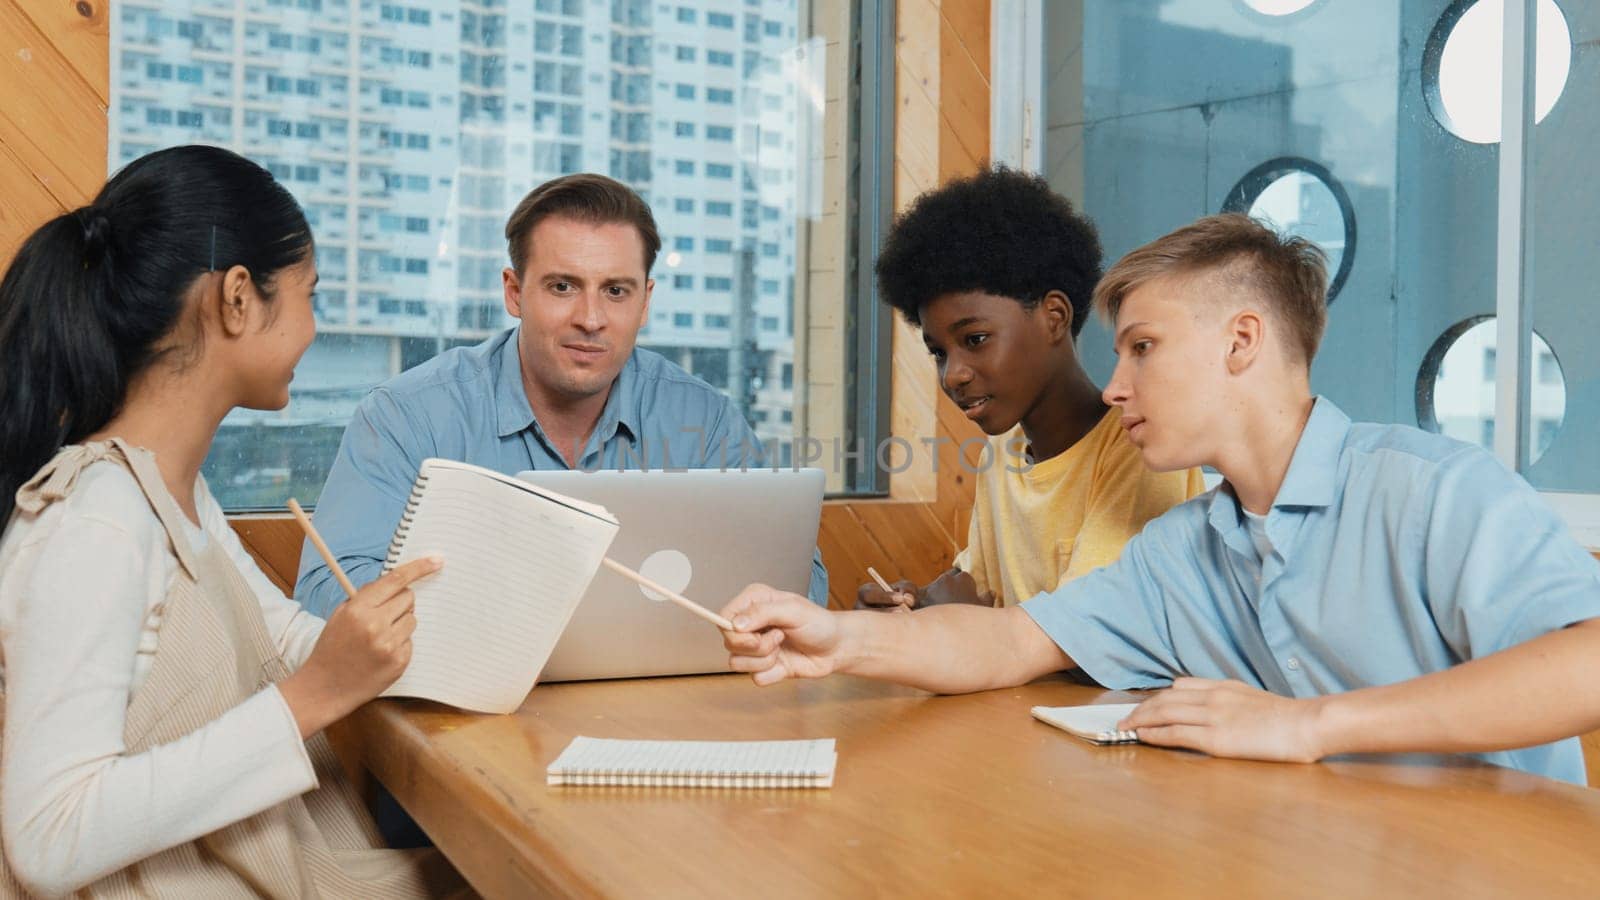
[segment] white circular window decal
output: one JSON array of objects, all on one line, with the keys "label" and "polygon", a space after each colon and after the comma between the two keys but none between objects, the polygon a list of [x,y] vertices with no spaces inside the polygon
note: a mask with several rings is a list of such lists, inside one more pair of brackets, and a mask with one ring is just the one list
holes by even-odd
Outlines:
[{"label": "white circular window decal", "polygon": [[1353,208],[1343,187],[1327,168],[1308,159],[1284,156],[1259,165],[1246,174],[1229,193],[1222,206],[1224,212],[1242,212],[1286,234],[1304,238],[1318,245],[1327,256],[1328,302],[1332,303],[1348,276],[1355,251],[1356,225]]},{"label": "white circular window decal", "polygon": [[[1495,428],[1495,380],[1497,368],[1496,323],[1495,316],[1476,316],[1456,324],[1439,337],[1426,355],[1418,375],[1416,399],[1420,427],[1493,450]],[[1529,405],[1530,463],[1538,460],[1558,437],[1564,420],[1566,392],[1562,366],[1547,341],[1536,332],[1532,336],[1532,360]]]},{"label": "white circular window decal", "polygon": [[[1490,144],[1500,141],[1502,108],[1503,0],[1456,0],[1441,17],[1430,36],[1424,53],[1423,78],[1426,97],[1433,115],[1448,131],[1471,143]],[[1535,122],[1544,120],[1563,93],[1571,69],[1572,37],[1566,17],[1556,0],[1541,0],[1536,4],[1535,41]]]},{"label": "white circular window decal", "polygon": [[1254,10],[1265,15],[1274,16],[1284,16],[1296,13],[1314,4],[1318,0],[1245,0],[1246,4]]}]

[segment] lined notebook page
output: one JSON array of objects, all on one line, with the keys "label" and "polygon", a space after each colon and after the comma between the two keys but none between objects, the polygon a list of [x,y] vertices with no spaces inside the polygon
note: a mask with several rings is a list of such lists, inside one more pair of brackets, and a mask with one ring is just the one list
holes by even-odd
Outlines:
[{"label": "lined notebook page", "polygon": [[1116,728],[1117,723],[1130,714],[1137,704],[1103,704],[1099,705],[1056,707],[1034,706],[1031,711],[1035,718],[1061,729],[1090,742],[1103,744],[1137,742],[1137,735],[1132,731],[1123,731]]},{"label": "lined notebook page", "polygon": [[577,736],[547,769],[547,782],[552,785],[611,785],[774,788],[831,788],[837,756],[834,739],[736,742],[619,740]]},{"label": "lined notebook page", "polygon": [[599,566],[617,530],[617,521],[602,509],[467,464],[425,459],[406,514],[392,544],[386,569],[432,553],[444,557],[443,571],[415,585],[417,627],[413,639],[413,656],[405,674],[382,695],[425,697],[469,710],[498,713],[514,711],[525,698]]}]

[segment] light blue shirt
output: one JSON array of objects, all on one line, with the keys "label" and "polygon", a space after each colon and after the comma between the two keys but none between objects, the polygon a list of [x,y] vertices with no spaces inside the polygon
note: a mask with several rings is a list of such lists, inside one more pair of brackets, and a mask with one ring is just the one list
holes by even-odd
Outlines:
[{"label": "light blue shirt", "polygon": [[[1109,689],[1161,687],[1180,675],[1237,680],[1284,696],[1309,697],[1404,681],[1490,654],[1600,614],[1600,567],[1528,484],[1479,448],[1410,427],[1355,424],[1325,398],[1318,398],[1265,524],[1271,550],[1262,560],[1227,484],[1155,518],[1124,549],[1119,561],[1026,602],[1022,607],[1085,672]],[[1491,762],[1583,785],[1586,773],[1579,742],[1574,738],[1536,747],[1479,755]]]},{"label": "light blue shirt", "polygon": [[[463,461],[508,474],[529,470],[570,468],[533,416],[523,383],[516,327],[475,346],[450,350],[386,382],[362,400],[347,427],[315,511],[314,523],[355,586],[376,580],[422,460],[432,457]],[[621,370],[579,461],[579,468],[707,468],[773,465],[732,400],[654,352],[637,347]],[[307,543],[302,552],[295,599],[316,614],[326,618],[346,596],[317,551]],[[817,552],[808,593],[814,603],[827,604],[827,573]]]}]

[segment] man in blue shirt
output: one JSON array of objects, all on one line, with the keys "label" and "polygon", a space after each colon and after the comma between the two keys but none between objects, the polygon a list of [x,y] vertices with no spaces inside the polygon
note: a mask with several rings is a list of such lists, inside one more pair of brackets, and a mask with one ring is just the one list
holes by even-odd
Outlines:
[{"label": "man in blue shirt", "polygon": [[[528,194],[510,218],[505,231],[513,266],[503,272],[506,308],[521,324],[476,346],[451,350],[390,380],[363,399],[347,428],[315,511],[315,523],[354,585],[376,580],[421,462],[430,456],[464,461],[509,474],[533,468],[732,468],[772,464],[732,400],[657,354],[635,346],[638,332],[647,320],[653,283],[648,274],[661,244],[650,208],[630,188],[603,176],[581,173],[549,181]],[[325,618],[346,596],[318,553],[308,546],[303,552],[295,598]],[[809,594],[817,603],[826,604],[826,572],[816,555]]]},{"label": "man in blue shirt", "polygon": [[1116,562],[1014,608],[937,607],[901,615],[826,613],[769,588],[754,585],[724,607],[736,630],[724,634],[735,666],[764,684],[843,671],[950,693],[1006,687],[1075,665],[1111,689],[1172,687],[1140,705],[1119,727],[1134,729],[1145,742],[1246,758],[1304,762],[1349,752],[1467,752],[1509,766],[1582,784],[1585,770],[1576,736],[1600,725],[1600,567],[1528,485],[1479,448],[1409,427],[1356,424],[1309,388],[1309,367],[1325,323],[1325,272],[1321,251],[1301,239],[1284,239],[1242,215],[1202,219],[1131,253],[1104,276],[1094,300],[1114,324],[1119,363],[1105,392],[1148,465],[1161,471],[1208,463],[1224,475],[1224,484],[1150,522]]}]

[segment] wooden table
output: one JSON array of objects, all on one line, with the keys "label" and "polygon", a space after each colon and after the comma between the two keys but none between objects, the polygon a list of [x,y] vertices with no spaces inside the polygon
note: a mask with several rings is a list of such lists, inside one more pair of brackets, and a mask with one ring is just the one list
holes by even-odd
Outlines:
[{"label": "wooden table", "polygon": [[[758,688],[739,675],[539,686],[513,716],[476,716],[419,701],[381,701],[367,706],[349,722],[345,737],[360,745],[365,762],[485,897],[562,896],[668,897],[1021,896],[1600,896],[1600,792],[1452,757],[1383,757],[1298,766],[1241,762],[1140,746],[1095,747],[1031,719],[1029,706],[1136,700],[1051,678],[1015,689],[951,698],[847,677]],[[722,790],[547,787],[544,768],[579,734],[634,739],[747,739],[838,738],[838,776],[831,790]]]}]

